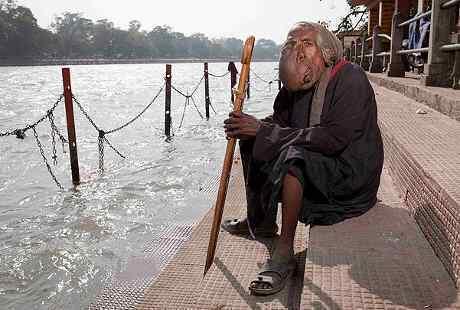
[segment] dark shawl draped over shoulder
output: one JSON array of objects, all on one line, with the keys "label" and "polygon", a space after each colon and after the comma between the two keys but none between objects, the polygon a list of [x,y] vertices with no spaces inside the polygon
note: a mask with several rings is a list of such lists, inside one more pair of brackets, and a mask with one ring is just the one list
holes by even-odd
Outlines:
[{"label": "dark shawl draped over shoulder", "polygon": [[275,217],[283,178],[288,172],[297,171],[295,174],[304,186],[304,201],[299,220],[307,224],[326,225],[336,223],[345,219],[363,214],[375,204],[383,162],[383,147],[377,120],[377,109],[373,90],[364,72],[360,67],[347,63],[328,81],[319,123],[313,126],[309,124],[311,107],[315,89],[293,93],[289,93],[285,88],[281,89],[274,103],[274,113],[263,121],[254,140],[240,142],[246,181],[246,187],[248,202],[248,219],[252,226],[262,218],[268,216]]}]

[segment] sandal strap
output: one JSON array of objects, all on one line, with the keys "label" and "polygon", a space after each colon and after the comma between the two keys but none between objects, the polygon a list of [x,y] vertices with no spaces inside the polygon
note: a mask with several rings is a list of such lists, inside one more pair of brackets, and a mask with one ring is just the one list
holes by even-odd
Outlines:
[{"label": "sandal strap", "polygon": [[269,259],[263,266],[261,270],[258,274],[258,275],[262,275],[262,276],[267,273],[274,273],[278,275],[281,280],[284,280],[296,267],[296,261],[297,260],[293,259],[285,263],[274,262],[273,260]]},{"label": "sandal strap", "polygon": [[281,281],[275,281],[277,280],[272,277],[267,275],[260,275],[259,273],[256,280],[251,281],[251,285],[254,284],[268,284],[272,287],[270,288],[274,288],[275,286],[274,284],[278,282],[278,283]]}]

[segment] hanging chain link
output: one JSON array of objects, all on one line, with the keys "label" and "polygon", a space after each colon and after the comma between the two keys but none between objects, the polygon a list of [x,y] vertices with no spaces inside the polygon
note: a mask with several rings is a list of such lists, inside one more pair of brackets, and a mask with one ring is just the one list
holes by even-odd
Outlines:
[{"label": "hanging chain link", "polygon": [[53,172],[50,165],[49,164],[44,152],[44,150],[41,143],[35,127],[36,126],[30,128],[33,130],[33,131],[36,141],[38,148],[39,146],[40,153],[45,164],[49,173],[55,182],[58,187],[62,190],[64,190],[63,186],[62,186]]},{"label": "hanging chain link", "polygon": [[24,127],[25,128],[15,129],[10,131],[4,132],[0,132],[0,137],[11,136],[15,135],[18,139],[24,139],[25,137],[25,133],[29,130],[35,127],[42,122],[48,117],[49,113],[51,113],[55,110],[58,105],[62,100],[64,97],[62,93],[53,105],[47,112],[44,116],[42,116],[39,120],[32,124],[30,124]]},{"label": "hanging chain link", "polygon": [[72,93],[72,98],[73,100],[77,105],[82,113],[85,117],[95,129],[99,132],[101,131],[94,121],[89,115],[85,109],[83,107],[81,103],[77,100],[73,94]]},{"label": "hanging chain link", "polygon": [[52,113],[50,113],[49,112],[48,117],[50,124],[51,135],[52,147],[52,153],[53,153],[52,157],[54,166],[58,165],[57,164],[57,160],[56,141],[56,133],[52,125],[52,124],[54,121],[52,120],[54,117]]},{"label": "hanging chain link", "polygon": [[100,130],[99,133],[98,140],[98,144],[99,162],[99,173],[101,173],[101,175],[104,171],[104,138],[105,134],[104,131]]},{"label": "hanging chain link", "polygon": [[138,114],[129,121],[126,123],[114,129],[107,131],[106,134],[110,134],[118,131],[128,126],[134,122],[144,114],[157,99],[162,92],[164,88],[165,84],[164,83],[157,93],[153,98],[149,104]]},{"label": "hanging chain link", "polygon": [[228,75],[229,73],[230,75],[230,71],[226,71],[228,72],[219,75],[217,74],[213,74],[209,72],[208,73],[210,76],[218,78],[224,77]]}]

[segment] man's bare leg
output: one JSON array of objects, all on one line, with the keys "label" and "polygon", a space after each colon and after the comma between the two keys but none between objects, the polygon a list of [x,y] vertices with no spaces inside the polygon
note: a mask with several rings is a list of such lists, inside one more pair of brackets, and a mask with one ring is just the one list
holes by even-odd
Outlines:
[{"label": "man's bare leg", "polygon": [[[293,244],[298,220],[298,216],[302,205],[303,197],[303,189],[301,184],[297,178],[288,174],[285,177],[283,181],[282,200],[282,225],[281,234],[277,242],[276,248],[272,256],[272,260],[279,263],[284,263],[288,264],[294,256]],[[250,286],[254,289],[269,289],[271,288],[270,284],[262,283],[252,282]],[[279,276],[275,273],[267,272],[275,277]]]},{"label": "man's bare leg", "polygon": [[303,196],[303,189],[301,184],[297,178],[289,174],[284,177],[283,183],[282,196],[282,227],[280,236],[277,243],[276,248],[273,254],[273,259],[277,261],[289,261],[294,255],[293,244],[300,210],[302,206]]}]

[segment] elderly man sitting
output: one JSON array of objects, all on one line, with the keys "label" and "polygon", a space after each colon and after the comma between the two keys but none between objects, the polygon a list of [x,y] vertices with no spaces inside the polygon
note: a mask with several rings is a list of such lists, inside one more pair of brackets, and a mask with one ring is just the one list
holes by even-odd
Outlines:
[{"label": "elderly man sitting", "polygon": [[335,36],[324,27],[316,23],[298,22],[289,32],[282,49],[279,64],[279,73],[283,86],[275,100],[273,115],[261,120],[244,113],[231,113],[224,126],[227,136],[239,138],[246,185],[247,201],[247,219],[225,220],[221,227],[233,234],[267,237],[275,236],[278,230],[276,219],[278,201],[282,203],[282,222],[281,232],[271,259],[267,261],[261,271],[251,283],[249,288],[253,294],[269,295],[280,291],[296,268],[293,246],[294,237],[298,220],[306,224],[321,225],[330,225],[349,218],[361,215],[375,205],[383,162],[383,147],[377,120],[377,110],[373,90],[363,69],[344,60],[341,44]]}]

